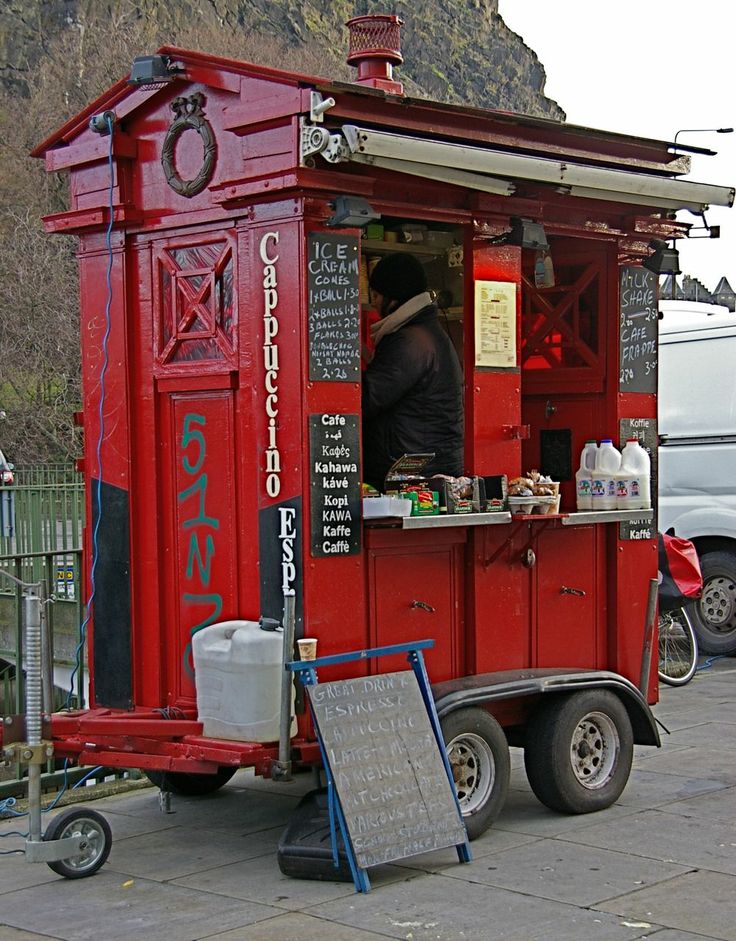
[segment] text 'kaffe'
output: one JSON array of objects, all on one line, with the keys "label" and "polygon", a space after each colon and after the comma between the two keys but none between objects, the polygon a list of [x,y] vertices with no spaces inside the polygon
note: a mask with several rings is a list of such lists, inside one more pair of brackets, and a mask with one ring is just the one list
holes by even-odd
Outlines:
[{"label": "text 'kaffe'", "polygon": [[310,416],[311,552],[314,557],[355,554],[361,550],[360,481],[358,415],[320,414]]}]

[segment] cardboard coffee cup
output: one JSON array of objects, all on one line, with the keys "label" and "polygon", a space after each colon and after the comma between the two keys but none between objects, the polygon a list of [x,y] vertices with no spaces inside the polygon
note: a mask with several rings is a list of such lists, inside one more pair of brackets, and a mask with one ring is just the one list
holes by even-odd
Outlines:
[{"label": "cardboard coffee cup", "polygon": [[300,659],[301,661],[316,660],[317,638],[302,638],[297,641]]}]

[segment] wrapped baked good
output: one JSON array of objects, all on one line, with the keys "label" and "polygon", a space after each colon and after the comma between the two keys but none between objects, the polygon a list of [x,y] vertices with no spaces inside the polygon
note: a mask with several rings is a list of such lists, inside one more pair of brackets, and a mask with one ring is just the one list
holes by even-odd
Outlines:
[{"label": "wrapped baked good", "polygon": [[556,494],[554,488],[545,484],[539,483],[535,483],[532,489],[533,494],[536,496],[555,496]]}]

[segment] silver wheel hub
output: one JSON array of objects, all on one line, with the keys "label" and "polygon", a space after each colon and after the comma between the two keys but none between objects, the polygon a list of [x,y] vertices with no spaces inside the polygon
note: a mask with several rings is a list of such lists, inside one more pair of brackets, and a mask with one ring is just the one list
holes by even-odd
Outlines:
[{"label": "silver wheel hub", "polygon": [[734,610],[736,603],[736,586],[732,580],[719,575],[709,580],[704,587],[703,595],[700,601],[700,609],[704,619],[713,627],[717,629],[733,630],[736,625],[732,623],[734,616]]},{"label": "silver wheel hub", "polygon": [[472,733],[466,733],[453,738],[446,747],[460,808],[464,816],[475,812],[487,802],[492,791],[495,777],[495,763],[491,749],[483,738]]},{"label": "silver wheel hub", "polygon": [[607,784],[615,771],[620,747],[620,742],[617,728],[609,716],[600,712],[591,712],[581,719],[574,731],[570,749],[570,759],[573,772],[578,782],[588,789],[597,789]]},{"label": "silver wheel hub", "polygon": [[60,834],[59,839],[74,837],[81,837],[79,852],[74,856],[66,858],[64,862],[69,868],[79,871],[83,871],[93,866],[104,850],[105,840],[103,832],[94,821],[90,820],[79,819],[72,822]]}]

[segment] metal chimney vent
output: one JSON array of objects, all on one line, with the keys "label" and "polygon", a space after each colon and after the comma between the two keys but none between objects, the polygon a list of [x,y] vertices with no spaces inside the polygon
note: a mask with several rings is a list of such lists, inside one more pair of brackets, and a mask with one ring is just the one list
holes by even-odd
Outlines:
[{"label": "metal chimney vent", "polygon": [[356,82],[396,94],[403,94],[403,84],[393,79],[393,66],[403,63],[400,46],[400,31],[403,21],[398,15],[375,14],[356,17],[349,20],[346,25],[349,30],[349,53],[347,59],[348,64],[358,68]]}]

